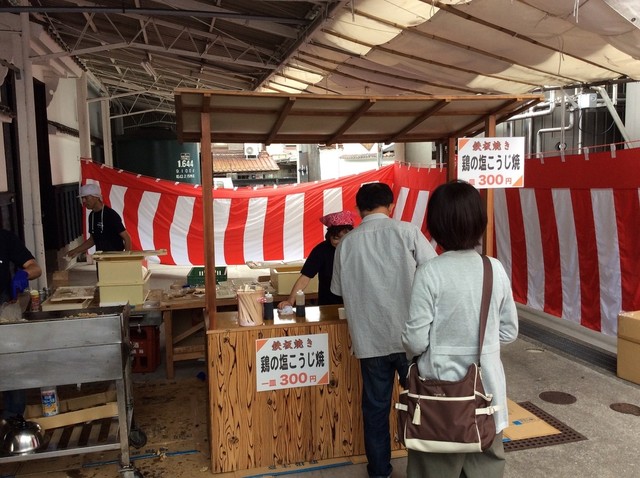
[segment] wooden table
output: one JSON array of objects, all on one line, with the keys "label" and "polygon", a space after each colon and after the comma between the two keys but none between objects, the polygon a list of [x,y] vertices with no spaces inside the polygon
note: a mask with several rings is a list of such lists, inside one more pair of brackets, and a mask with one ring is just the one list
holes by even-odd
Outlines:
[{"label": "wooden table", "polygon": [[[163,293],[163,298],[160,302],[159,308],[162,312],[164,326],[165,348],[165,362],[166,376],[169,380],[174,378],[175,368],[175,363],[180,361],[204,359],[206,344],[204,331],[205,327],[204,309],[205,305],[205,296],[195,297],[191,294],[185,297],[169,298]],[[216,309],[230,309],[237,310],[237,298],[216,298]],[[317,294],[307,294],[308,303],[314,303],[317,299]],[[279,296],[274,296],[274,302],[276,306],[279,301],[285,300],[288,296]]]}]

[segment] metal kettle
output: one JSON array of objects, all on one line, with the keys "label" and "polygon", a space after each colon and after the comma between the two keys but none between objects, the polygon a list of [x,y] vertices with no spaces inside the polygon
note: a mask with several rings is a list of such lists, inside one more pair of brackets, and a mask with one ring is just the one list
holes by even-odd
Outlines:
[{"label": "metal kettle", "polygon": [[35,452],[39,449],[43,442],[42,429],[39,424],[25,420],[21,415],[17,417],[7,419],[2,424],[0,435],[3,452],[13,455],[21,455]]}]

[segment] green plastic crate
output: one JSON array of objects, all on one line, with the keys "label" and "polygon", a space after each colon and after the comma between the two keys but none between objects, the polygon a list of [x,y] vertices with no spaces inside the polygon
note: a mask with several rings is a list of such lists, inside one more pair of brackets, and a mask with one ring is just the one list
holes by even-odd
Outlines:
[{"label": "green plastic crate", "polygon": [[[205,267],[193,267],[189,272],[187,276],[187,284],[191,286],[205,286]],[[215,267],[216,275],[216,283],[223,282],[227,280],[227,267]]]}]

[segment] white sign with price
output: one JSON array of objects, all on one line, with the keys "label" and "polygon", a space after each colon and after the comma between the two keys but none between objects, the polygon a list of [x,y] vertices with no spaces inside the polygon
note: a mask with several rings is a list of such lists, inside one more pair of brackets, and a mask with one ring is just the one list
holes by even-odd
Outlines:
[{"label": "white sign with price", "polygon": [[479,189],[524,187],[524,137],[506,137],[504,138],[462,138],[458,140],[457,173],[457,178],[468,182]]},{"label": "white sign with price", "polygon": [[324,385],[329,383],[329,359],[328,334],[306,335],[278,337],[256,340],[256,363],[257,391],[265,391],[297,387]]}]

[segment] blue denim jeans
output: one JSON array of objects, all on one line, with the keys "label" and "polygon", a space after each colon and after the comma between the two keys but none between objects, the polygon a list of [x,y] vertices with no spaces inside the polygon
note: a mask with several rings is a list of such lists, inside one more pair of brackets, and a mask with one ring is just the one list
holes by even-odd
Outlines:
[{"label": "blue denim jeans", "polygon": [[391,456],[391,450],[389,420],[392,395],[396,372],[399,376],[400,382],[404,386],[408,369],[408,361],[404,353],[398,353],[385,356],[360,359],[360,363],[363,385],[362,398],[365,450],[368,462],[367,469],[370,478],[386,478],[390,476],[393,469],[390,462]]}]

